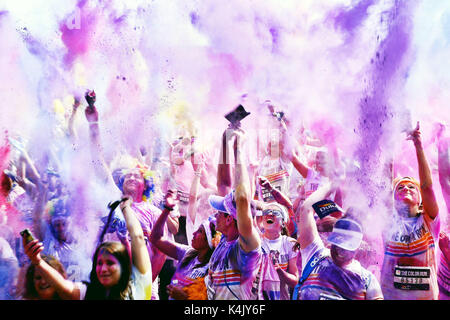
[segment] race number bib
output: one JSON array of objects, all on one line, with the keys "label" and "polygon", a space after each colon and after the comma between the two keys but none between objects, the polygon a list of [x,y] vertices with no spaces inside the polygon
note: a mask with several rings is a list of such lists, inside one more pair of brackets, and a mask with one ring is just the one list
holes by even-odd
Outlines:
[{"label": "race number bib", "polygon": [[396,266],[394,276],[394,287],[398,289],[405,290],[423,290],[425,291],[430,290],[430,279],[431,269],[428,267],[420,267],[400,266]]}]

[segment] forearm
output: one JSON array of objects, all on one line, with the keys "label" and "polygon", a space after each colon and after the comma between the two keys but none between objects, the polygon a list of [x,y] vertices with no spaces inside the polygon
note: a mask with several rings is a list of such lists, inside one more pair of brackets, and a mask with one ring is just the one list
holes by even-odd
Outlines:
[{"label": "forearm", "polygon": [[428,188],[432,187],[432,176],[430,168],[423,149],[422,145],[420,144],[421,145],[416,145],[416,153],[418,164],[419,175],[421,187],[422,190]]},{"label": "forearm", "polygon": [[131,240],[131,245],[132,257],[133,263],[139,271],[140,273],[145,274],[151,269],[150,259],[145,240],[144,234],[140,223],[135,216],[133,211],[129,205],[126,205],[122,210],[127,225],[127,229]]},{"label": "forearm", "polygon": [[100,178],[104,180],[112,179],[111,173],[107,164],[104,158],[100,139],[98,123],[89,122],[90,142],[90,149],[91,157],[93,161],[95,171]]},{"label": "forearm", "polygon": [[279,277],[281,281],[285,282],[290,288],[294,288],[297,284],[299,279],[298,276],[299,275],[292,274],[280,268],[276,270]]},{"label": "forearm", "polygon": [[231,158],[230,153],[228,149],[226,137],[224,136],[222,139],[222,146],[220,151],[218,168],[217,173],[217,187],[219,195],[223,196],[227,194],[232,187],[231,166]]},{"label": "forearm", "polygon": [[178,233],[179,228],[179,224],[178,219],[174,218],[173,218],[169,216],[167,220],[167,224],[169,232],[174,235]]},{"label": "forearm", "polygon": [[38,193],[38,198],[33,209],[33,232],[38,239],[42,239],[44,238],[44,234],[43,217],[42,217],[44,210],[45,204],[47,201],[47,192],[44,190],[40,190],[39,195]]},{"label": "forearm", "polygon": [[319,236],[317,226],[314,218],[312,205],[317,202],[321,200],[325,199],[326,195],[330,193],[332,189],[331,184],[332,183],[328,183],[318,189],[310,195],[299,209],[298,220],[297,222],[299,231],[298,234],[298,240],[302,249],[306,248],[312,242]]},{"label": "forearm", "polygon": [[189,198],[188,213],[190,218],[193,223],[195,222],[195,217],[197,205],[197,198],[199,187],[199,183],[200,179],[199,174],[195,173],[192,182],[190,190]]},{"label": "forearm", "polygon": [[43,260],[41,259],[36,267],[44,278],[51,286],[55,288],[56,291],[62,299],[67,300],[80,300],[80,295],[79,291],[75,285],[75,283],[71,281],[66,279],[56,270]]},{"label": "forearm", "polygon": [[425,154],[421,145],[416,145],[416,151],[418,162],[419,176],[420,180],[422,200],[423,206],[425,212],[431,219],[435,219],[439,212],[437,201],[433,190],[432,179],[432,174],[425,156]]},{"label": "forearm", "polygon": [[237,222],[240,239],[240,244],[244,251],[249,252],[255,250],[260,244],[260,240],[258,234],[254,228],[252,214],[251,216],[250,203],[251,197],[248,173],[245,164],[243,163],[240,151],[238,150],[236,155],[235,176],[235,180],[237,184],[235,188],[235,196],[237,211]]},{"label": "forearm", "polygon": [[293,206],[293,205],[290,199],[284,194],[277,189],[276,188],[272,188],[271,191],[272,196],[273,196],[277,203],[278,203],[286,207],[287,208],[292,208]]},{"label": "forearm", "polygon": [[165,209],[164,209],[158,218],[155,224],[152,229],[149,240],[150,240],[150,242],[156,245],[158,241],[162,239],[164,232],[164,225],[165,225],[169,215],[169,210]]},{"label": "forearm", "polygon": [[301,174],[303,178],[306,178],[308,173],[309,168],[305,166],[295,154],[291,154],[290,157],[291,162],[296,170]]}]

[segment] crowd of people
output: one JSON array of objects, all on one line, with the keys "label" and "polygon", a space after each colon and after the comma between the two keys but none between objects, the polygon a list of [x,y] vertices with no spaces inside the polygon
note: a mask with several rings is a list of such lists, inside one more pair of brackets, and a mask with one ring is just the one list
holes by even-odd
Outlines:
[{"label": "crowd of people", "polygon": [[[97,179],[115,202],[105,201],[92,226],[78,226],[88,220],[82,218],[90,204],[78,205],[75,200],[79,195],[59,171],[58,162],[49,157],[46,162],[36,161],[21,141],[9,137],[1,149],[0,242],[0,300],[13,300],[269,300],[450,300],[450,244],[448,227],[440,220],[450,212],[450,145],[443,125],[438,135],[439,183],[433,184],[432,173],[424,151],[419,123],[407,136],[417,155],[417,178],[392,174],[386,204],[388,218],[380,235],[383,251],[375,253],[378,243],[366,236],[366,217],[380,213],[362,209],[349,201],[346,176],[341,169],[336,152],[311,134],[308,138],[292,129],[290,120],[270,106],[268,127],[279,129],[279,136],[263,149],[257,164],[249,163],[244,147],[249,137],[238,119],[230,117],[230,125],[222,130],[218,150],[198,151],[195,137],[186,135],[168,143],[167,154],[152,158],[144,147],[136,155],[130,155],[126,167],[107,162],[103,154],[95,92],[89,90],[85,97],[87,104],[84,110],[89,132],[90,163],[94,164]],[[82,108],[80,99],[75,99],[67,131],[68,140],[77,139],[73,119]],[[90,246],[86,246],[86,236],[80,229],[97,234]],[[445,202],[440,203],[435,193],[440,186]],[[378,253],[383,258],[379,266],[372,263]],[[215,152],[219,161],[213,162]]]}]

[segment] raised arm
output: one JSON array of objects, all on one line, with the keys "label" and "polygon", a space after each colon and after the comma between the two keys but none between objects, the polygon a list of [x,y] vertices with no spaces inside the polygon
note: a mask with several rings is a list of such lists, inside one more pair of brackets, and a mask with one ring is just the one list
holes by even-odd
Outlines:
[{"label": "raised arm", "polygon": [[152,229],[149,240],[157,249],[174,259],[177,259],[177,245],[171,241],[163,238],[164,230],[164,226],[167,220],[171,210],[173,210],[175,203],[176,191],[170,189],[165,196],[164,208],[161,214]]},{"label": "raised arm", "polygon": [[193,161],[192,163],[194,171],[194,176],[192,180],[189,196],[188,213],[189,217],[193,224],[195,223],[198,202],[197,200],[200,184],[201,173],[203,169],[203,164],[201,163],[196,163],[200,161]]},{"label": "raised arm", "polygon": [[114,183],[111,172],[104,158],[100,138],[99,121],[99,117],[98,112],[95,106],[96,97],[94,92],[87,92],[85,97],[88,105],[85,110],[85,115],[89,125],[90,142],[90,146],[91,156],[93,160],[96,172],[101,179],[105,181],[109,180],[111,184],[115,184]]},{"label": "raised arm", "polygon": [[416,151],[416,155],[417,157],[421,192],[424,211],[427,215],[427,216],[433,220],[438,216],[439,210],[436,198],[433,190],[432,179],[432,174],[422,146],[422,142],[419,122],[417,122],[417,126],[413,131],[409,133],[408,139],[413,141]]},{"label": "raised arm", "polygon": [[249,177],[243,154],[242,146],[244,137],[243,130],[235,129],[233,134],[234,138],[235,168],[235,196],[237,215],[237,223],[239,235],[239,240],[241,248],[247,253],[256,249],[260,246],[260,239],[259,234],[254,225],[250,207],[251,197],[251,189]]},{"label": "raised arm", "polygon": [[133,265],[138,269],[141,274],[145,274],[148,272],[152,272],[149,254],[147,248],[143,231],[140,223],[136,217],[131,207],[131,202],[130,198],[126,198],[120,205],[122,211],[126,222],[129,235],[131,239],[131,249]]},{"label": "raised arm", "polygon": [[295,142],[288,128],[285,123],[281,123],[280,130],[281,128],[282,137],[281,144],[282,158],[291,161],[295,169],[306,179],[308,172],[309,168],[302,162],[296,154],[294,148]]},{"label": "raised arm", "polygon": [[77,133],[74,126],[75,118],[80,105],[80,101],[78,97],[74,97],[74,101],[72,109],[72,112],[69,118],[68,125],[68,133],[69,137],[72,141],[73,142],[77,141],[78,137],[77,138]]},{"label": "raised arm", "polygon": [[36,269],[39,270],[43,278],[53,287],[54,287],[59,296],[64,300],[80,300],[80,296],[81,298],[79,287],[75,283],[70,280],[65,279],[57,270],[50,266],[47,262],[43,260],[40,254],[44,250],[43,244],[36,240],[31,241],[27,244],[23,238],[23,243],[25,252],[35,266]]},{"label": "raised arm", "polygon": [[229,151],[228,144],[230,136],[231,130],[228,129],[224,131],[222,136],[222,140],[219,158],[219,161],[217,173],[217,188],[219,196],[224,196],[230,192],[232,187],[231,161],[231,154]]},{"label": "raised arm", "polygon": [[32,217],[33,221],[33,232],[37,237],[39,239],[43,239],[45,231],[45,220],[43,217],[43,215],[47,201],[48,196],[48,192],[47,185],[43,184],[39,184],[38,192],[36,200],[33,209],[33,213]]},{"label": "raised arm", "polygon": [[261,186],[262,187],[269,191],[274,198],[276,202],[284,206],[288,209],[292,209],[293,205],[291,201],[288,196],[287,196],[283,193],[277,189],[272,186],[267,178],[260,176],[258,178],[258,182]]},{"label": "raised arm", "polygon": [[319,235],[316,223],[314,217],[312,205],[319,201],[327,198],[327,196],[335,190],[336,186],[329,182],[320,187],[308,197],[300,208],[299,207],[300,212],[298,215],[298,242],[300,243],[300,247],[303,249],[312,243]]}]

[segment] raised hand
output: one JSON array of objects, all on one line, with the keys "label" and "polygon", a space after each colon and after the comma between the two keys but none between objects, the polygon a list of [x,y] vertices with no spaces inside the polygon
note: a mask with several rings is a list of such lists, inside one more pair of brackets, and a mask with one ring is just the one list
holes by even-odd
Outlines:
[{"label": "raised hand", "polygon": [[164,207],[168,207],[166,208],[172,209],[175,207],[176,203],[177,191],[173,189],[171,189],[167,191],[167,192],[164,199]]},{"label": "raised hand", "polygon": [[40,254],[43,250],[44,248],[42,243],[37,240],[33,240],[27,243],[25,239],[23,239],[23,244],[25,253],[29,258],[33,264],[37,265],[43,260]]},{"label": "raised hand", "polygon": [[420,129],[420,125],[419,121],[418,121],[415,129],[409,132],[407,138],[407,140],[412,140],[415,146],[421,146],[422,144],[421,134]]},{"label": "raised hand", "polygon": [[85,94],[85,98],[87,102],[90,107],[93,107],[96,101],[96,95],[93,89],[92,91],[88,90]]},{"label": "raised hand", "polygon": [[259,185],[265,189],[269,190],[269,191],[273,189],[273,188],[269,181],[266,177],[262,176],[259,176],[257,177]]}]

